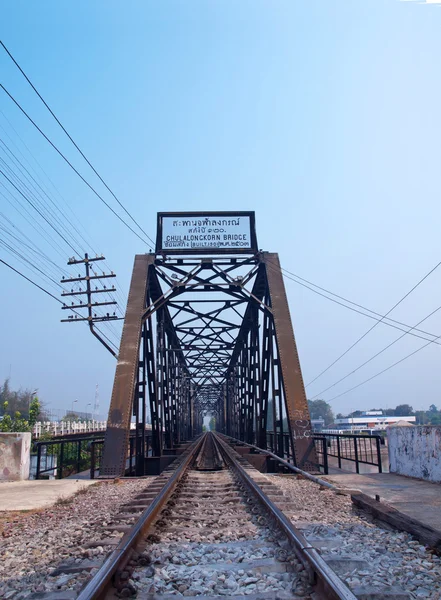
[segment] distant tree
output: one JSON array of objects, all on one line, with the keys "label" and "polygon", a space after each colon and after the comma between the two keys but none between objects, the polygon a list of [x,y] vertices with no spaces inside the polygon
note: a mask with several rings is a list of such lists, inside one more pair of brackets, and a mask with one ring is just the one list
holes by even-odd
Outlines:
[{"label": "distant tree", "polygon": [[26,432],[30,431],[29,423],[26,419],[22,418],[20,412],[16,411],[14,415],[9,414],[8,407],[8,403],[6,400],[3,404],[3,417],[0,423],[0,432]]},{"label": "distant tree", "polygon": [[429,412],[432,413],[437,413],[438,411],[437,407],[435,406],[437,405],[431,404],[429,407]]},{"label": "distant tree", "polygon": [[395,409],[391,409],[387,408],[386,409],[382,409],[385,416],[395,416]]},{"label": "distant tree", "polygon": [[428,422],[427,415],[426,417],[426,412],[422,410],[415,412],[416,422],[418,425],[427,424]]},{"label": "distant tree", "polygon": [[207,430],[205,425],[202,425],[202,431],[204,434]]},{"label": "distant tree", "polygon": [[407,404],[402,404],[395,407],[395,416],[411,416],[414,414],[413,407]]},{"label": "distant tree", "polygon": [[352,418],[360,417],[362,415],[362,411],[358,410],[357,410],[350,413],[349,413],[348,417],[354,417]]},{"label": "distant tree", "polygon": [[439,412],[435,413],[428,413],[430,416],[430,424],[433,425],[441,425],[441,413]]},{"label": "distant tree", "polygon": [[316,419],[323,418],[325,422],[325,426],[331,424],[334,420],[334,415],[331,406],[324,400],[318,399],[316,400],[308,400],[308,405],[311,419]]},{"label": "distant tree", "polygon": [[38,399],[39,398],[35,397],[30,404],[29,409],[29,426],[32,428],[35,424],[40,418],[41,412],[41,404]]},{"label": "distant tree", "polygon": [[337,413],[336,418],[336,419],[340,419],[344,418],[344,415],[341,413]]},{"label": "distant tree", "polygon": [[214,431],[216,428],[216,420],[214,416],[213,415],[210,419],[209,424],[209,429],[210,431]]},{"label": "distant tree", "polygon": [[[28,389],[11,390],[9,378],[6,378],[0,388],[0,407],[4,408],[4,403],[7,402],[7,408],[4,414],[8,414],[12,417],[18,412],[25,416],[30,419],[30,408],[32,404],[34,396],[32,392]],[[39,420],[48,420],[47,417],[44,404],[40,398],[39,401],[40,406],[39,415]]]},{"label": "distant tree", "polygon": [[63,417],[62,417],[61,421],[66,422],[79,422],[80,420],[80,418],[76,413],[72,412],[67,412],[67,414]]}]

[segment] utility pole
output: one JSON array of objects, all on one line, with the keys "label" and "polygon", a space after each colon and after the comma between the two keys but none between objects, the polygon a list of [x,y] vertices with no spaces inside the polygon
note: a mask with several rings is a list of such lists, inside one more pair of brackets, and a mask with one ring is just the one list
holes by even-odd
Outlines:
[{"label": "utility pole", "polygon": [[92,290],[91,283],[92,280],[111,278],[117,277],[112,271],[110,274],[103,273],[100,275],[90,275],[90,263],[105,260],[105,256],[90,258],[86,252],[84,259],[75,259],[75,257],[68,260],[68,265],[84,264],[85,268],[85,277],[79,274],[77,278],[62,279],[61,284],[81,282],[86,282],[86,290],[66,292],[62,293],[62,297],[87,295],[87,303],[74,304],[73,301],[70,306],[63,304],[62,309],[65,310],[87,309],[87,316],[70,315],[67,319],[62,319],[61,322],[76,322],[87,321],[91,332],[106,348],[113,356],[118,357],[114,351],[104,340],[94,328],[94,323],[121,320],[114,312],[113,315],[107,314],[102,317],[98,317],[93,311],[94,308],[102,306],[117,305],[116,301],[92,302],[92,294],[116,292],[116,288],[113,286],[109,289],[104,286],[104,288]]}]

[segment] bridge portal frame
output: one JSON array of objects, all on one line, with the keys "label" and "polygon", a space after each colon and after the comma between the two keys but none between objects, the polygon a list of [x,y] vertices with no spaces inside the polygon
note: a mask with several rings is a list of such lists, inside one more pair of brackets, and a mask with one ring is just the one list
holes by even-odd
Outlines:
[{"label": "bridge portal frame", "polygon": [[294,464],[306,468],[316,462],[309,413],[297,349],[279,259],[277,253],[259,252],[252,256],[170,257],[153,254],[137,255],[135,259],[109,412],[100,477],[115,477],[124,475],[132,414],[135,418],[136,438],[136,475],[145,473],[145,425],[149,414],[152,427],[153,455],[157,456],[190,439],[202,430],[202,414],[217,414],[217,429],[238,439],[267,448],[267,433],[273,433],[276,454],[284,456],[285,433],[289,433],[290,451]]}]

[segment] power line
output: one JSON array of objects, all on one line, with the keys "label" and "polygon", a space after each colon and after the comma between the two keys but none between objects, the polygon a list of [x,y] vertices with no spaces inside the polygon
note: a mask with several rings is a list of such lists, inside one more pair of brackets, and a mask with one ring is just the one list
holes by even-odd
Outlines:
[{"label": "power line", "polygon": [[35,205],[27,197],[8,177],[0,168],[0,172],[3,176],[20,194],[36,211],[46,222],[65,242],[74,252],[78,254],[78,252],[70,243],[53,225]]},{"label": "power line", "polygon": [[338,362],[347,354],[362,340],[374,329],[375,329],[380,322],[384,322],[383,319],[388,315],[397,307],[422,283],[441,265],[441,260],[413,286],[399,301],[395,303],[391,309],[379,320],[361,336],[347,349],[336,359],[327,367],[312,380],[308,383],[306,387],[307,387],[313,383]]},{"label": "power line", "polygon": [[431,344],[436,342],[441,336],[441,335],[432,340],[422,346],[391,365],[355,386],[331,398],[328,402],[330,402],[356,389],[372,380],[396,366],[422,350]]},{"label": "power line", "polygon": [[[47,219],[52,219],[56,226],[60,227],[66,236],[71,235],[70,231],[60,218],[57,216],[47,204],[43,197],[37,192],[40,197],[38,197],[33,189],[27,185],[7,162],[0,156],[0,162],[7,171],[10,177],[12,177],[15,183],[18,187],[15,189],[19,189],[28,195],[39,208],[40,210],[40,216],[46,215]],[[81,244],[72,236],[73,243],[78,244],[81,249]],[[78,250],[73,250],[77,253],[78,253]],[[72,250],[73,246],[71,246]]]},{"label": "power line", "polygon": [[[8,227],[0,224],[0,228],[4,230],[7,234],[15,239],[20,243],[28,248],[48,262],[54,268],[55,268],[63,273],[63,269],[58,265],[49,257],[36,246],[31,239],[22,232],[7,216],[0,212],[0,216],[11,225],[13,229],[17,231],[23,238],[29,242],[28,244],[13,233],[8,228]],[[1,193],[0,191],[0,195],[4,195]],[[65,270],[64,273],[68,273]]]},{"label": "power line", "polygon": [[[359,310],[346,305],[323,294],[285,274],[285,277],[296,283],[301,286],[306,288],[322,297],[330,301],[346,308],[352,311],[374,320],[378,323],[383,323],[383,324],[398,330],[401,331],[407,331],[401,327],[392,323],[396,321],[390,322],[389,323],[389,319],[384,321],[384,315],[382,318],[378,318],[370,314],[367,314]],[[421,339],[426,340],[429,338],[413,333],[408,334]],[[273,267],[268,261],[267,266],[274,270],[278,270],[278,267]],[[401,325],[410,329],[413,328],[409,325],[402,323]],[[423,332],[436,338],[435,334],[424,332]],[[415,331],[420,331],[422,330],[415,329]],[[284,269],[279,269],[282,271]]]},{"label": "power line", "polygon": [[41,95],[18,63],[1,40],[0,43],[8,55],[22,74],[26,80],[43,103],[60,127],[95,174],[121,207],[147,238],[154,244],[155,243],[144,230],[125,207],[94,167],[76,143],[49,106]]},{"label": "power line", "polygon": [[[388,349],[404,337],[410,332],[405,332],[400,336],[374,355],[357,367],[336,382],[326,388],[311,398],[311,401],[315,399],[334,387],[353,374],[369,363]],[[428,319],[441,309],[441,306],[439,306],[428,315],[418,322],[415,326],[416,326]],[[435,340],[431,340],[430,343],[436,342]]]},{"label": "power line", "polygon": [[[4,163],[10,172],[11,170],[11,175],[16,179],[16,183],[22,185],[26,188],[25,192],[30,194],[35,202],[39,204],[39,199],[35,196],[34,191],[27,187],[14,172],[10,168],[6,163]],[[30,265],[33,270],[39,270],[41,274],[45,277],[49,276],[44,272],[38,269],[33,263],[34,262],[29,262],[24,256],[20,254],[10,247],[8,246],[9,250],[18,256],[23,260],[19,261],[21,262],[25,261],[26,262]],[[38,249],[34,251],[34,248],[32,248],[27,244],[12,234],[8,232],[8,234],[12,236],[16,241],[30,249],[34,252],[37,252],[38,254],[42,254]],[[53,215],[51,214],[51,216],[56,218],[57,224],[59,224],[66,232],[69,236],[69,232],[63,222],[59,219],[57,215]],[[44,198],[39,194],[41,199],[44,203]],[[52,213],[50,207],[47,207],[48,211]],[[58,282],[52,279],[52,281],[58,285]],[[39,213],[44,219],[44,215],[41,212]],[[0,162],[4,162],[2,158],[0,156]],[[53,265],[54,265],[59,269],[58,265],[56,265],[50,261]],[[72,247],[77,254],[79,252],[78,251]],[[15,186],[17,191],[21,191],[16,187],[18,186]],[[44,205],[42,207],[40,202],[40,204],[41,208],[42,211]],[[62,214],[60,210],[60,214],[64,217],[63,212]],[[43,189],[39,186],[41,190],[45,193]],[[67,241],[66,238],[62,238],[66,241]],[[51,201],[53,203],[52,199],[49,198]],[[48,222],[47,218],[45,222]],[[77,239],[75,242],[78,243]],[[38,190],[34,190],[37,191],[38,193]],[[26,172],[28,172],[27,169]],[[37,185],[39,185],[38,182]],[[1,143],[1,138],[0,141]]]},{"label": "power line", "polygon": [[50,139],[39,127],[28,114],[19,103],[1,83],[0,87],[8,96],[38,131],[63,159],[76,174],[87,186],[105,205],[113,214],[145,244],[148,245],[145,239],[144,239],[113,209],[95,189],[81,174]]},{"label": "power line", "polygon": [[[0,223],[0,230],[4,231],[8,235],[14,238],[14,240],[9,240],[8,242],[0,237],[0,243],[11,253],[19,257],[27,263],[29,264],[32,269],[37,271],[46,278],[56,285],[61,287],[55,278],[58,274],[54,275],[54,269],[50,270],[50,265],[45,265],[47,272],[42,270],[34,264],[35,256],[30,255],[30,252],[37,254],[37,252],[19,239],[14,236],[5,228]],[[26,254],[24,255],[18,251],[16,247],[17,243],[13,241],[18,239],[18,243],[26,247],[21,251]],[[36,258],[41,261],[41,256]]]},{"label": "power line", "polygon": [[[27,151],[34,162],[46,178],[59,197],[66,208],[77,222],[79,227],[82,228],[83,232],[88,235],[82,222],[81,222],[59,190],[55,185],[51,179],[32,152],[21,137],[13,125],[4,113],[0,109],[0,113],[7,122],[10,127]],[[0,125],[0,127],[25,161],[35,174],[38,179],[46,186],[41,177],[36,170],[31,164],[29,160],[23,153],[8,133],[4,127]],[[75,228],[88,247],[91,248],[95,255],[98,254],[91,245],[78,230],[76,226]],[[48,195],[49,191],[46,191],[46,195]],[[70,224],[73,221],[69,221]]]},{"label": "power line", "polygon": [[19,271],[2,259],[0,257],[0,262],[15,272],[33,285],[60,303],[63,304],[61,300],[45,289],[39,285]]},{"label": "power line", "polygon": [[[318,285],[280,266],[280,271],[289,279],[317,294],[341,306],[370,318],[372,317],[334,300],[325,295],[318,292],[307,285],[300,283],[297,279],[304,282],[324,292],[372,314],[378,317],[379,322],[386,318],[388,320],[383,323],[389,325],[388,321],[404,327],[411,328],[411,326],[409,325],[381,314],[366,307],[350,300],[344,297]],[[415,329],[415,331],[434,337],[436,337],[436,335],[420,329]],[[279,268],[277,264],[269,260],[266,264],[272,264],[277,269]],[[287,275],[297,278],[293,279]]]},{"label": "power line", "polygon": [[62,248],[55,238],[50,235],[50,232],[45,231],[43,227],[31,214],[25,205],[21,203],[19,199],[0,181],[0,185],[14,200],[24,211],[28,215],[31,220],[29,220],[5,194],[0,189],[0,196],[3,196],[8,203],[18,212],[37,233],[38,235],[42,235],[43,239],[61,256],[64,262],[65,254]]},{"label": "power line", "polygon": [[[65,216],[55,201],[39,183],[12,151],[4,141],[0,137],[0,142],[18,165],[18,169],[33,189],[32,193],[28,186],[25,186],[32,195],[36,200],[35,193],[40,197],[42,205],[46,206],[46,209],[60,225],[66,231],[66,226],[61,219]],[[87,246],[87,242],[74,223],[68,222],[69,231],[67,231],[68,235],[70,231],[73,228]],[[43,196],[44,195],[54,207],[55,211],[49,206]],[[81,243],[71,234],[74,241],[81,248]],[[56,214],[56,210],[61,216],[61,218]],[[41,191],[36,190],[38,186]]]},{"label": "power line", "polygon": [[110,344],[114,347],[115,351],[118,351],[118,345],[107,337],[107,336],[101,329],[96,326],[95,327],[99,332],[107,341]]},{"label": "power line", "polygon": [[[0,124],[0,127],[9,140],[14,146],[23,159],[28,164],[29,170],[4,141],[0,137],[0,143],[4,148],[5,154],[10,160],[12,156],[11,164],[15,167],[14,160],[17,164],[18,168],[20,172],[33,189],[31,190],[17,175],[9,166],[5,164],[20,184],[25,186],[35,201],[44,206],[46,211],[50,214],[69,236],[73,227],[78,236],[88,247],[92,248],[94,255],[98,254],[91,243],[84,236],[72,220],[66,218],[66,211],[59,208],[57,200],[53,198],[53,193],[47,187],[31,164],[6,130]],[[83,230],[86,235],[88,235],[83,226],[62,195],[24,141],[4,113],[0,111],[5,119],[33,160],[44,175],[60,198],[64,205]],[[46,201],[43,195],[47,198],[59,214],[62,220],[53,211]],[[117,289],[116,294],[120,301],[123,306],[126,302]],[[72,236],[75,244],[84,249],[79,239]],[[35,229],[35,222],[31,223],[25,216],[20,213]],[[35,177],[30,171],[29,168],[35,173]],[[66,227],[65,222],[67,222],[68,230]],[[38,194],[39,200],[34,192]],[[12,193],[9,189],[7,193]],[[42,230],[43,234],[46,235],[43,229]],[[37,181],[36,177],[41,181]],[[111,270],[109,266],[107,270]]]}]

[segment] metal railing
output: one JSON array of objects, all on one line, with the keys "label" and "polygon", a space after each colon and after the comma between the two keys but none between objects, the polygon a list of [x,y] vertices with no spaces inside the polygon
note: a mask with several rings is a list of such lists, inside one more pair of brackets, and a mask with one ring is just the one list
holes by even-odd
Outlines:
[{"label": "metal railing", "polygon": [[[101,466],[104,441],[104,432],[91,437],[71,437],[67,439],[62,439],[34,442],[34,450],[36,454],[36,479],[47,477],[60,479],[88,471],[90,479],[94,479]],[[128,475],[135,475],[135,468],[136,440],[133,433],[129,439],[126,468]],[[152,441],[150,433],[144,437],[145,446],[144,451],[146,456],[152,456]]]},{"label": "metal railing", "polygon": [[[318,462],[314,465],[325,474],[329,474],[330,463],[335,462],[335,466],[341,469],[347,465],[342,461],[348,461],[354,464],[356,473],[360,473],[360,465],[375,466],[380,474],[382,470],[381,445],[385,443],[380,435],[344,434],[330,434],[318,433],[312,435],[310,445],[315,447]],[[267,449],[289,462],[295,465],[289,433],[279,434],[267,433]],[[302,469],[304,465],[297,465]],[[333,461],[329,459],[337,459]]]},{"label": "metal railing", "polygon": [[58,440],[38,441],[34,443],[34,447],[37,457],[35,478],[40,480],[43,476],[50,477],[54,477],[59,479],[67,477],[74,474],[78,474],[90,469],[93,451],[95,448],[94,443],[103,443],[103,434],[99,439],[97,436],[91,437],[71,438],[67,440],[60,439]]},{"label": "metal railing", "polygon": [[329,457],[337,459],[337,467],[343,469],[343,461],[347,461],[355,464],[356,473],[360,473],[360,465],[365,465],[377,467],[379,473],[382,473],[381,445],[383,441],[381,436],[377,435],[341,434],[321,434],[314,436],[314,440],[323,440],[322,444],[316,444],[316,449],[319,459],[319,463],[325,470],[327,474],[329,467]]}]

